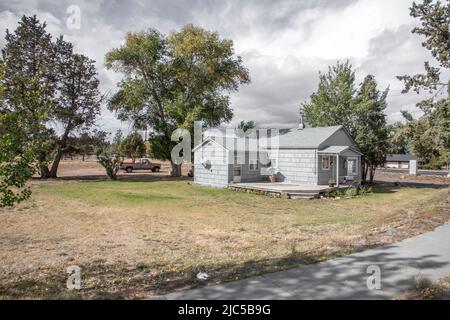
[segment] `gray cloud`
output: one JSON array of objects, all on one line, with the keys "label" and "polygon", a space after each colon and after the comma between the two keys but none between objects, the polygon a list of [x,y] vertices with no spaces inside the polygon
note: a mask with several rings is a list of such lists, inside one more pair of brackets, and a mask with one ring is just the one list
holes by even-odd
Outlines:
[{"label": "gray cloud", "polygon": [[[396,75],[422,72],[423,61],[432,59],[421,45],[419,36],[410,34],[415,22],[409,15],[410,0],[381,0],[377,1],[367,0],[276,1],[268,0],[241,1],[205,0],[168,1],[74,0],[67,1],[49,0],[24,1],[14,0],[0,4],[0,47],[3,43],[5,28],[14,29],[21,14],[35,14],[49,23],[49,29],[54,35],[61,34],[74,43],[77,50],[96,60],[103,92],[114,91],[120,76],[104,69],[103,58],[108,50],[121,44],[126,32],[154,28],[166,33],[178,29],[189,22],[219,32],[222,37],[233,39],[237,54],[241,55],[251,74],[252,82],[249,86],[242,87],[238,93],[232,95],[232,104],[235,114],[232,125],[243,119],[254,120],[261,126],[295,126],[298,116],[298,106],[307,99],[317,87],[319,71],[326,71],[328,66],[339,60],[349,59],[356,69],[359,81],[368,73],[374,74],[382,88],[391,86],[388,113],[390,121],[400,120],[400,109],[415,110],[415,105],[422,97],[414,95],[400,95],[401,83],[396,79]],[[69,30],[66,26],[68,5],[78,5],[81,10],[81,30]],[[98,126],[111,131],[121,128],[127,132],[129,125],[120,123],[105,108]]]}]

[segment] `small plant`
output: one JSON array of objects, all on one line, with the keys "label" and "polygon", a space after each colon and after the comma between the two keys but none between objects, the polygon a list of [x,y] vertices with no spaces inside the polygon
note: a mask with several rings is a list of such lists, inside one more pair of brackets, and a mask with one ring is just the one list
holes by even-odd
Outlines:
[{"label": "small plant", "polygon": [[120,155],[116,154],[112,155],[113,156],[107,155],[105,151],[101,149],[97,151],[97,157],[99,164],[101,164],[105,169],[108,176],[111,180],[117,180],[117,174],[120,169],[120,166],[123,161],[123,159]]},{"label": "small plant", "polygon": [[277,182],[277,176],[278,170],[276,168],[272,167],[271,166],[268,170],[269,176],[268,175],[269,182],[273,183]]},{"label": "small plant", "polygon": [[289,243],[288,246],[288,250],[289,250],[291,255],[294,256],[297,254],[297,247],[295,242],[291,242],[293,243]]},{"label": "small plant", "polygon": [[359,196],[367,195],[373,192],[371,187],[363,186],[355,186],[357,187],[352,187],[344,189],[333,189],[329,191],[326,195],[329,197],[334,198],[342,197],[347,198],[353,198]]},{"label": "small plant", "polygon": [[352,198],[358,196],[359,192],[359,188],[348,188],[347,190],[346,188],[344,192],[345,196],[345,197]]}]

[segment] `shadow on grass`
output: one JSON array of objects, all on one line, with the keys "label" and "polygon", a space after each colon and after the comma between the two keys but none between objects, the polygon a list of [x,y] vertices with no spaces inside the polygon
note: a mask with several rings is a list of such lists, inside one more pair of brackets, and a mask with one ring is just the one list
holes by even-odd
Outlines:
[{"label": "shadow on grass", "polygon": [[396,192],[403,188],[413,188],[434,189],[436,190],[449,188],[449,185],[441,184],[428,183],[406,182],[376,182],[371,190],[375,194],[391,194]]},{"label": "shadow on grass", "polygon": [[[395,249],[396,245],[386,245],[382,251],[378,250],[369,254],[356,255],[344,257],[341,263],[326,263],[314,264],[327,259],[334,258],[365,249],[370,247],[361,247],[347,251],[333,252],[317,251],[313,253],[295,253],[279,258],[248,261],[240,264],[208,265],[200,265],[176,271],[164,271],[156,264],[139,264],[133,268],[123,265],[107,265],[100,261],[89,265],[82,265],[82,291],[70,291],[65,288],[66,279],[62,272],[46,272],[53,275],[39,281],[21,280],[13,282],[4,282],[0,284],[0,298],[20,299],[137,299],[207,286],[204,290],[191,292],[188,299],[217,299],[221,298],[236,299],[252,296],[261,299],[272,297],[277,288],[258,285],[258,277],[239,282],[230,282],[264,274],[264,278],[272,280],[301,299],[326,298],[330,288],[340,289],[353,284],[355,288],[351,293],[352,297],[369,297],[373,293],[366,288],[367,266],[377,264],[383,271],[383,287],[395,286],[396,289],[411,290],[418,279],[398,279],[398,273],[406,268],[437,269],[445,267],[449,264],[438,260],[436,255],[423,255],[412,258],[401,257],[388,250]],[[197,280],[196,275],[199,271],[208,273],[211,277],[206,281]],[[226,283],[225,286],[209,286],[217,283]],[[165,267],[170,270],[170,266]]]}]

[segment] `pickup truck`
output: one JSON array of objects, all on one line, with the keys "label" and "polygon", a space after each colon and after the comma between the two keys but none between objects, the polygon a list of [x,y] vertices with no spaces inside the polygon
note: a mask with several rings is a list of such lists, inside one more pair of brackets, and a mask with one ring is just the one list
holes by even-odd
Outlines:
[{"label": "pickup truck", "polygon": [[135,170],[150,170],[153,172],[159,172],[161,168],[161,164],[159,163],[153,163],[149,161],[151,160],[144,158],[140,159],[137,159],[134,163],[130,162],[125,162],[121,163],[120,168],[121,170],[125,170],[127,173],[131,173]]}]

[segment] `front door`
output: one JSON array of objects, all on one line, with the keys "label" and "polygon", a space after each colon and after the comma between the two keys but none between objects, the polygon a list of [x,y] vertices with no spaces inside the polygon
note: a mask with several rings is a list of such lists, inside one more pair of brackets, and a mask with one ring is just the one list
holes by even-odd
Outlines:
[{"label": "front door", "polygon": [[242,166],[238,165],[235,165],[233,171],[233,182],[240,183],[242,179]]}]

